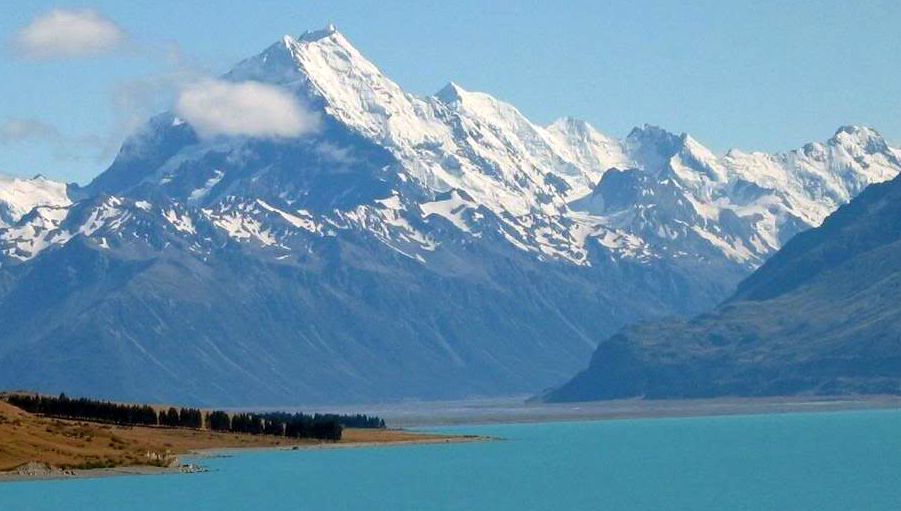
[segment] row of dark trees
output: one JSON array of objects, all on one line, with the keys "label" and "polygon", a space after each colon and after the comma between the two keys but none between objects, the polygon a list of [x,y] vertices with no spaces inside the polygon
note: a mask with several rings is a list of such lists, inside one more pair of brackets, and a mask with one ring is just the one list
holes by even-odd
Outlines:
[{"label": "row of dark trees", "polygon": [[313,419],[325,421],[331,420],[338,422],[344,426],[349,428],[372,429],[384,429],[386,425],[384,420],[376,416],[372,416],[361,414],[348,415],[326,414],[315,414]]},{"label": "row of dark trees", "polygon": [[178,409],[171,407],[167,410],[159,410],[159,425],[173,427],[179,427],[199,429],[203,429],[204,424],[203,419],[203,415],[199,409],[189,408],[182,408]]},{"label": "row of dark trees", "polygon": [[[237,414],[232,417],[232,430],[254,434],[269,434],[297,438],[340,439],[343,427],[349,425],[342,423],[343,416],[310,415],[301,413],[272,412],[263,414]],[[385,422],[380,421],[382,428]]]},{"label": "row of dark trees", "polygon": [[271,435],[295,438],[312,438],[337,441],[341,439],[343,427],[380,428],[385,428],[384,421],[378,418],[369,419],[362,421],[356,416],[350,416],[295,413],[276,412],[264,413],[237,413],[230,415],[222,411],[214,411],[206,414],[206,423],[211,430],[251,434],[256,435]]},{"label": "row of dark trees", "polygon": [[377,417],[359,414],[351,415],[290,413],[282,412],[256,413],[238,413],[232,414],[219,410],[204,413],[195,408],[170,408],[157,412],[153,407],[146,405],[127,405],[83,398],[71,399],[64,394],[56,397],[20,394],[10,394],[5,399],[11,404],[31,413],[62,418],[113,423],[121,425],[135,425],[176,427],[261,435],[272,435],[296,438],[311,438],[334,441],[341,440],[343,427],[362,428],[385,428],[385,421]]},{"label": "row of dark trees", "polygon": [[7,397],[9,403],[30,413],[36,413],[56,417],[105,422],[123,425],[158,425],[158,415],[153,407],[146,405],[135,405],[119,404],[88,399],[84,398],[72,399],[63,394],[58,397],[51,397],[15,394]]}]

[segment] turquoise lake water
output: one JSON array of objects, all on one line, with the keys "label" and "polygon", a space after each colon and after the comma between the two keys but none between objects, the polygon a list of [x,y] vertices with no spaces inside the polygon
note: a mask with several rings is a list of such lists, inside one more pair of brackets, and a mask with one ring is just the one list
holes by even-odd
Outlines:
[{"label": "turquoise lake water", "polygon": [[231,457],[202,460],[211,473],[0,484],[0,511],[83,510],[268,510],[717,510],[901,510],[901,411],[855,412],[676,419],[629,420],[445,428],[441,430],[504,437],[502,441],[464,444],[245,453]]}]

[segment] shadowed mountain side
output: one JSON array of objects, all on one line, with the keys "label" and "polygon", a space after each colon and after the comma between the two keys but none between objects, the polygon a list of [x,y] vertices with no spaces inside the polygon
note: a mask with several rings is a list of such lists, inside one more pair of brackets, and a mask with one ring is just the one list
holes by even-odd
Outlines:
[{"label": "shadowed mountain side", "polygon": [[[686,285],[665,272],[655,284],[652,274],[643,275],[653,293],[642,289],[623,294],[633,276],[621,273],[608,289],[590,285],[582,269],[540,262],[515,253],[508,259],[489,254],[443,253],[443,263],[428,269],[372,240],[367,246],[358,239],[325,238],[308,259],[281,263],[267,262],[228,245],[203,262],[172,246],[157,253],[113,253],[76,240],[45,256],[19,275],[16,289],[0,305],[4,326],[0,339],[0,386],[32,388],[53,393],[63,390],[106,397],[226,405],[367,400],[530,392],[561,379],[591,353],[594,334],[635,317],[633,311],[662,315],[667,309],[660,297],[670,296]],[[542,362],[550,351],[557,359],[553,365]],[[611,280],[612,269],[603,269]]]}]

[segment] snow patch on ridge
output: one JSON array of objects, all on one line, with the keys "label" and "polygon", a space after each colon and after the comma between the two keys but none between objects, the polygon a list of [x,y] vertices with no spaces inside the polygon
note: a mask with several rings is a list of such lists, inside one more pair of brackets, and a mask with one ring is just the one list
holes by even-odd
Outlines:
[{"label": "snow patch on ridge", "polygon": [[177,231],[189,234],[196,234],[196,230],[192,218],[187,214],[180,214],[174,209],[168,209],[163,212],[164,217]]},{"label": "snow patch on ridge", "polygon": [[304,210],[298,210],[295,214],[286,212],[280,209],[274,207],[262,200],[258,199],[257,203],[266,210],[277,214],[294,227],[306,230],[312,233],[316,233],[319,232],[319,227],[314,220],[311,214]]},{"label": "snow patch on ridge", "polygon": [[468,233],[472,232],[471,228],[463,214],[466,210],[475,207],[471,201],[464,199],[458,191],[452,191],[447,199],[437,201],[421,203],[419,206],[422,211],[423,218],[427,219],[433,215],[445,218],[460,230]]},{"label": "snow patch on ridge", "polygon": [[196,202],[205,198],[209,193],[222,179],[224,175],[223,171],[216,169],[214,172],[213,176],[206,181],[203,186],[192,191],[187,199],[192,202]]},{"label": "snow patch on ridge", "polygon": [[64,244],[73,236],[69,233],[58,228],[68,214],[68,207],[38,206],[15,225],[7,229],[0,230],[0,251],[7,256],[20,261],[29,260],[51,246]]}]

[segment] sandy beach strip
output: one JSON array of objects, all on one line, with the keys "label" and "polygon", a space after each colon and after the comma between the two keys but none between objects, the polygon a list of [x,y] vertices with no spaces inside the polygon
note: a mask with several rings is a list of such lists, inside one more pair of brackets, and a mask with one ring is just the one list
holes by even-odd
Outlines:
[{"label": "sandy beach strip", "polygon": [[230,445],[225,441],[223,446],[215,446],[215,442],[203,441],[203,447],[191,448],[182,444],[184,450],[178,453],[178,457],[189,458],[198,461],[187,464],[179,462],[167,467],[148,465],[139,465],[86,469],[62,469],[38,462],[29,463],[12,471],[0,472],[0,483],[9,482],[59,480],[148,475],[163,475],[201,473],[206,471],[201,462],[202,458],[233,455],[256,451],[290,451],[324,449],[369,448],[462,443],[494,440],[488,436],[431,434],[394,429],[371,430],[363,429],[346,429],[344,438],[338,442],[326,442],[303,439],[294,441],[288,439],[282,443],[274,443],[267,445],[254,445],[250,443],[243,446]]}]

